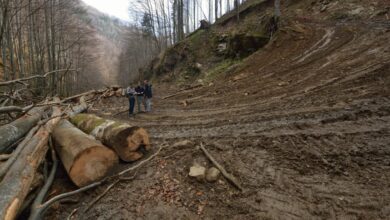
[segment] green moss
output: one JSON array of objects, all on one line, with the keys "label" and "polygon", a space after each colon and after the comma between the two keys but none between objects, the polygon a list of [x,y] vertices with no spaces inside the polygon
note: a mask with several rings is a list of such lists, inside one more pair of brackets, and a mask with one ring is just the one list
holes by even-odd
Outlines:
[{"label": "green moss", "polygon": [[[238,67],[241,63],[242,62],[241,60],[237,60],[225,59],[225,60],[219,63],[213,68],[205,74],[205,80],[209,82],[212,81],[218,77],[221,76],[229,74],[231,71],[235,71],[237,66]],[[232,70],[228,70],[231,68],[232,68]]]},{"label": "green moss", "polygon": [[93,115],[87,114],[79,114],[75,116],[74,116],[69,120],[78,127],[80,127],[80,125],[84,123],[88,123],[88,125],[85,130],[82,130],[85,132],[89,134],[90,133],[98,126],[104,123],[106,120]]}]

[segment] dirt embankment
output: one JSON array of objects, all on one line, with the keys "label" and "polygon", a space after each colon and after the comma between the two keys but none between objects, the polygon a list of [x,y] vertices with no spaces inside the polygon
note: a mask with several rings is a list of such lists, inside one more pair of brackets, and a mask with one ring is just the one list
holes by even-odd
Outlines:
[{"label": "dirt embankment", "polygon": [[[135,181],[121,183],[87,212],[74,215],[81,219],[308,219],[387,219],[390,213],[390,24],[385,15],[376,20],[370,19],[322,20],[314,12],[312,17],[290,17],[280,32],[266,47],[244,60],[243,68],[235,74],[220,78],[209,85],[186,91],[167,99],[161,98],[175,92],[175,88],[167,85],[155,85],[154,112],[149,114],[140,114],[131,120],[124,115],[115,117],[138,124],[148,129],[155,147],[167,144],[159,157],[139,170]],[[201,183],[188,177],[189,167],[195,162],[212,166],[197,147],[202,141],[214,156],[232,173],[237,177],[245,189],[242,193],[238,191],[222,178],[215,183]],[[64,218],[75,208],[83,207],[106,188],[102,187],[81,196],[79,203],[74,205],[64,204],[51,211],[52,216]],[[127,102],[125,98],[116,100],[106,100],[95,110],[107,117],[126,108]],[[183,140],[191,140],[193,144],[175,149],[172,144]],[[336,1],[331,1],[326,10],[332,9]]]}]

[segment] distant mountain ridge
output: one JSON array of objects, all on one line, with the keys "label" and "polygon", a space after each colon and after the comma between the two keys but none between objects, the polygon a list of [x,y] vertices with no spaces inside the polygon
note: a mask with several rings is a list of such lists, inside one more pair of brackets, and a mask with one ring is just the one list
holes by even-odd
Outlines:
[{"label": "distant mountain ridge", "polygon": [[93,41],[94,46],[92,46],[87,50],[93,57],[93,64],[94,68],[98,69],[98,73],[101,79],[100,86],[104,86],[116,84],[121,84],[118,81],[120,71],[119,69],[121,56],[126,45],[124,39],[128,36],[130,28],[129,23],[118,18],[109,15],[100,11],[93,7],[86,4],[83,1],[79,0],[77,2],[77,8],[76,19],[79,19],[84,26],[91,30],[91,38]]},{"label": "distant mountain ridge", "polygon": [[120,41],[123,36],[127,32],[129,27],[129,23],[118,18],[107,14],[102,12],[95,8],[87,4],[82,1],[79,1],[79,7],[84,12],[79,14],[80,19],[90,25],[100,34],[112,40]]}]

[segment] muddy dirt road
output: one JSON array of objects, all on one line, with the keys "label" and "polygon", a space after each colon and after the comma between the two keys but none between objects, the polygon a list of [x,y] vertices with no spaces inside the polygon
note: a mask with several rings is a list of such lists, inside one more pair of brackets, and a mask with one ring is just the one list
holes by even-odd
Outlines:
[{"label": "muddy dirt road", "polygon": [[[361,23],[321,24],[297,20],[296,25],[303,27],[304,32],[285,31],[265,49],[248,58],[242,71],[235,75],[220,79],[211,85],[187,91],[165,100],[161,98],[177,90],[166,85],[155,85],[154,112],[149,114],[139,114],[134,119],[121,115],[116,118],[145,127],[150,133],[154,147],[167,145],[158,157],[139,170],[135,180],[128,182],[121,182],[87,212],[79,211],[74,217],[78,219],[389,219],[390,209],[390,25],[381,23]],[[222,178],[215,183],[201,183],[188,177],[189,167],[195,162],[212,166],[197,147],[202,142],[224,167],[236,176],[245,188],[244,192],[240,192]],[[65,219],[74,208],[82,208],[104,190],[104,186],[80,196],[80,202],[72,205],[63,204],[51,211],[52,216]],[[105,100],[101,105],[95,107],[101,115],[118,112],[127,106],[126,98]],[[183,140],[191,140],[193,144],[174,148],[173,144]],[[189,105],[185,107],[180,102],[185,100]]]}]

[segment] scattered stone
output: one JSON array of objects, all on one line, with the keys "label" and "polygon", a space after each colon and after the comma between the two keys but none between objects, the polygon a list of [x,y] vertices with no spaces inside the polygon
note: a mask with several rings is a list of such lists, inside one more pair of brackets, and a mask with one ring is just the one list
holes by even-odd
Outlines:
[{"label": "scattered stone", "polygon": [[220,54],[222,54],[226,52],[227,50],[227,43],[221,43],[219,44],[218,44],[217,48],[217,52]]},{"label": "scattered stone", "polygon": [[186,147],[193,146],[193,142],[189,140],[184,140],[182,141],[176,142],[173,146],[174,148],[179,147]]},{"label": "scattered stone", "polygon": [[204,180],[206,172],[206,168],[205,167],[198,164],[196,164],[190,168],[189,176],[194,177],[199,181],[200,181]]},{"label": "scattered stone", "polygon": [[179,103],[181,104],[185,107],[189,106],[191,103],[186,100],[184,100]]},{"label": "scattered stone", "polygon": [[286,86],[290,83],[287,82],[281,82],[277,85],[281,87]]},{"label": "scattered stone", "polygon": [[207,170],[206,175],[206,180],[209,182],[213,182],[217,181],[220,175],[220,170],[216,169],[218,168],[212,167],[211,168]]}]

